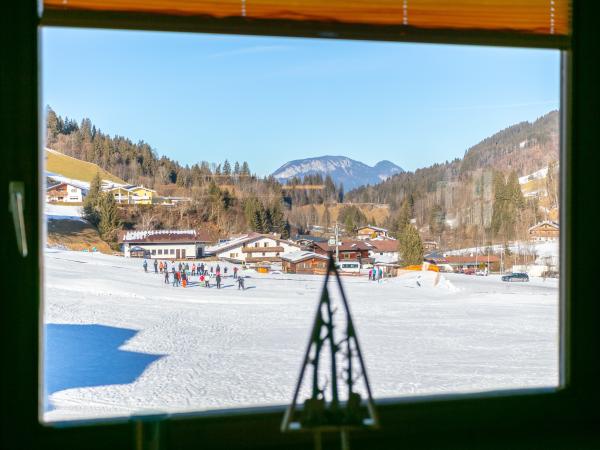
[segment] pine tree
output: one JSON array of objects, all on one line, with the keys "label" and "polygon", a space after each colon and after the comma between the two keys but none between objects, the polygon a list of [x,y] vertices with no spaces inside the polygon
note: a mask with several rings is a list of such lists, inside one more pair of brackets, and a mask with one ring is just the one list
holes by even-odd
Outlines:
[{"label": "pine tree", "polygon": [[242,165],[241,172],[242,176],[243,175],[249,176],[250,174],[250,169],[248,164],[245,160]]},{"label": "pine tree", "polygon": [[409,200],[405,199],[402,204],[397,217],[394,224],[394,234],[399,237],[406,226],[410,224],[410,220],[411,218]]},{"label": "pine tree", "polygon": [[423,264],[423,243],[416,228],[412,225],[408,224],[404,229],[398,241],[398,250],[404,264],[408,266],[415,264]]},{"label": "pine tree", "polygon": [[419,234],[416,228],[412,224],[408,224],[404,229],[400,236],[398,249],[404,265],[413,265],[422,264],[424,251],[422,242]]},{"label": "pine tree", "polygon": [[99,198],[98,205],[99,224],[98,227],[101,237],[107,241],[115,241],[115,233],[118,228],[120,223],[117,205],[113,195],[109,193],[102,193]]},{"label": "pine tree", "polygon": [[86,196],[83,202],[83,215],[84,219],[88,220],[93,226],[98,226],[100,219],[98,211],[98,206],[101,193],[101,179],[98,171],[90,183],[90,187]]},{"label": "pine tree", "polygon": [[275,203],[272,207],[270,212],[271,228],[272,231],[280,234],[283,236],[286,230],[286,220],[281,206],[279,203]]},{"label": "pine tree", "polygon": [[231,166],[228,160],[226,159],[223,165],[223,175],[230,176],[231,174]]},{"label": "pine tree", "polygon": [[46,138],[46,146],[52,148],[55,142],[57,137],[61,130],[60,129],[59,119],[54,111],[47,105],[46,112],[47,117],[46,122],[47,129]]},{"label": "pine tree", "polygon": [[234,165],[234,169],[233,171],[234,175],[239,175],[240,173],[240,165],[238,161],[236,161]]}]

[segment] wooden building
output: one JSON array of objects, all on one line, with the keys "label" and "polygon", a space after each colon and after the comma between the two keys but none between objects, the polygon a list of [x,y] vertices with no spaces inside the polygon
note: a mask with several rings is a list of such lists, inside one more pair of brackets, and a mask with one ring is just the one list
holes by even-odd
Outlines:
[{"label": "wooden building", "polygon": [[326,274],[328,262],[328,257],[323,255],[308,251],[300,250],[298,251],[289,253],[289,254],[282,256],[282,268],[285,273],[318,274]]},{"label": "wooden building", "polygon": [[[348,261],[357,261],[362,264],[372,261],[369,255],[369,252],[373,247],[364,241],[357,240],[355,241],[342,241],[338,246],[339,258],[339,262]],[[331,245],[327,242],[315,243],[314,251],[318,254],[326,256],[331,252],[335,255],[336,253],[336,245]]]},{"label": "wooden building", "polygon": [[560,234],[559,224],[553,221],[545,220],[534,225],[528,229],[528,232],[530,240],[535,241],[541,242],[546,241],[558,241]]}]

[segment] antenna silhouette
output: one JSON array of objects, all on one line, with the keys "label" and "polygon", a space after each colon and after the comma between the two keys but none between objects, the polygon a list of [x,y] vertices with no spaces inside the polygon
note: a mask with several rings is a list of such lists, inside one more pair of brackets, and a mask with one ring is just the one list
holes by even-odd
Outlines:
[{"label": "antenna silhouette", "polygon": [[[349,449],[349,431],[354,429],[377,428],[379,423],[364,362],[349,307],[339,274],[335,265],[331,251],[323,289],[318,305],[312,329],[292,401],[284,416],[281,427],[282,432],[293,431],[312,431],[315,435],[315,448],[321,450],[321,433],[327,431],[340,431],[342,449]],[[345,318],[345,328],[336,332],[336,309],[332,307],[328,286],[329,279],[331,272],[335,276],[340,292]],[[312,385],[310,398],[304,400],[302,410],[297,409],[298,399],[305,376],[310,376]],[[329,373],[324,383],[320,383],[322,358],[330,358]],[[362,399],[356,388],[362,380],[366,393],[366,399]],[[340,401],[340,389],[345,387],[348,396],[345,402]]]}]

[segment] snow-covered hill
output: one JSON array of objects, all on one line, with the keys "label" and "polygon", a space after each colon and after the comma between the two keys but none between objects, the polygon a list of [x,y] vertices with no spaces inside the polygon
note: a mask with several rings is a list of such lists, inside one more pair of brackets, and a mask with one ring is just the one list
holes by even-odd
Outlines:
[{"label": "snow-covered hill", "polygon": [[371,184],[375,184],[385,180],[393,175],[404,171],[402,168],[389,161],[381,161],[372,167],[364,163],[342,156],[323,156],[296,160],[288,162],[275,171],[272,175],[282,183],[294,177],[303,178],[308,175],[320,174],[324,177],[329,174],[336,185],[343,184],[345,192],[363,185]]}]

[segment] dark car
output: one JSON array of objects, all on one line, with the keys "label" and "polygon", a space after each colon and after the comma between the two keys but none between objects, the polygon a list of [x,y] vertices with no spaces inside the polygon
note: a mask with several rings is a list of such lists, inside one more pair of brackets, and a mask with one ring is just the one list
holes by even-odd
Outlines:
[{"label": "dark car", "polygon": [[513,274],[503,275],[502,277],[502,281],[512,282],[513,281],[528,282],[529,280],[529,276],[525,273],[511,273]]}]

